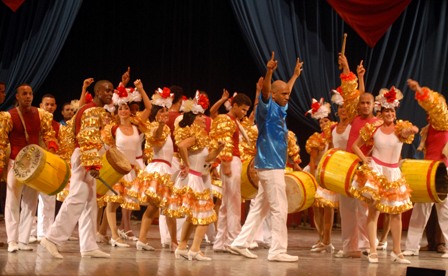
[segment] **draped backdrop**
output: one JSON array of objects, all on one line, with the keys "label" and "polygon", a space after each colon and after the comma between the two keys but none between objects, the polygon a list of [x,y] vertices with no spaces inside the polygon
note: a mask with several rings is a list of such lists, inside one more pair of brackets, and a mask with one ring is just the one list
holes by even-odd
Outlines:
[{"label": "draped backdrop", "polygon": [[72,26],[82,2],[82,0],[59,1],[55,0],[35,1],[37,0],[27,0],[25,6],[21,3],[25,1],[9,0],[4,2],[13,10],[18,9],[17,14],[7,9],[2,9],[0,13],[0,51],[0,80],[7,82],[7,97],[1,108],[9,107],[14,103],[15,93],[12,93],[15,87],[22,83],[30,81],[30,85],[34,88],[38,88],[45,80],[57,58],[63,46]]},{"label": "draped backdrop", "polygon": [[292,74],[297,56],[304,61],[303,71],[294,88],[289,105],[289,128],[297,127],[296,121],[300,121],[317,130],[319,124],[303,114],[310,108],[312,98],[330,100],[331,90],[340,85],[337,56],[341,49],[343,33],[348,34],[345,54],[348,58],[351,70],[356,73],[356,66],[362,59],[366,68],[366,90],[376,95],[381,88],[394,85],[403,92],[404,97],[396,117],[409,120],[420,126],[426,125],[425,114],[413,98],[413,92],[406,87],[406,80],[410,77],[439,92],[447,92],[448,72],[447,62],[448,40],[447,1],[412,1],[382,0],[378,1],[362,0],[341,1],[337,0],[326,1],[320,0],[299,1],[295,0],[231,0],[231,4],[246,40],[261,71],[265,72],[265,65],[273,50],[279,65],[273,78],[287,80]]},{"label": "draped backdrop", "polygon": [[[121,2],[93,0],[85,3],[86,8],[97,2],[104,9],[87,11],[92,23],[85,31],[91,46],[87,49],[85,41],[73,39],[75,47],[88,50],[91,58],[86,59],[79,53],[74,57],[91,71],[95,63],[104,64],[99,70],[111,69],[122,73],[124,66],[131,59],[135,59],[141,70],[151,72],[150,76],[162,76],[163,80],[149,79],[155,83],[174,83],[173,74],[183,72],[185,87],[198,87],[194,81],[203,82],[211,86],[225,87],[214,73],[221,75],[234,74],[227,82],[232,83],[248,82],[252,90],[256,79],[246,66],[252,66],[245,59],[240,65],[229,59],[229,50],[243,55],[247,52],[235,46],[214,22],[222,16],[227,25],[232,25],[235,18],[261,76],[265,73],[265,65],[273,50],[280,65],[273,78],[288,80],[293,71],[297,57],[304,61],[304,69],[294,88],[289,107],[288,122],[289,128],[296,132],[300,140],[307,139],[309,132],[318,130],[318,124],[304,115],[311,105],[312,98],[330,100],[331,90],[340,85],[337,56],[341,48],[343,33],[348,33],[346,52],[352,71],[356,71],[356,66],[362,59],[367,70],[365,78],[367,90],[377,95],[379,88],[395,86],[403,91],[404,97],[397,117],[410,120],[421,127],[425,124],[425,114],[413,98],[413,94],[406,86],[406,79],[412,78],[429,87],[446,95],[448,76],[447,60],[448,42],[447,1],[349,0],[229,0],[223,4],[218,1],[165,1],[158,5],[144,1]],[[7,3],[9,8],[0,8],[0,80],[7,82],[7,100],[0,108],[4,109],[12,105],[14,96],[13,90],[20,83],[30,80],[35,92],[44,83],[60,81],[48,76],[60,53],[80,9],[82,0],[61,1],[51,0],[1,0],[0,5]],[[106,35],[104,28],[114,29],[116,36],[132,33],[131,39],[141,35],[143,39],[136,43],[110,42],[111,34]],[[108,11],[126,5],[127,13],[139,16],[127,17],[123,24]],[[222,5],[231,6],[235,17],[219,14],[225,12]],[[113,56],[117,69],[105,62],[104,54]],[[76,72],[83,69],[71,70],[73,63],[59,64],[68,72]],[[216,100],[220,95],[220,90],[203,87],[214,92],[211,99]],[[85,77],[76,75],[77,89],[73,98],[78,96],[80,79]],[[98,43],[103,46],[100,53],[90,53]],[[146,65],[157,68],[160,72],[148,71]],[[201,71],[197,69],[207,63],[213,66],[204,66]],[[203,28],[198,31],[191,30],[199,26]],[[160,47],[147,49],[152,45]],[[184,22],[177,25],[171,22]],[[178,29],[184,26],[191,29]],[[179,51],[172,55],[173,49]],[[92,33],[100,35],[88,36]]]}]

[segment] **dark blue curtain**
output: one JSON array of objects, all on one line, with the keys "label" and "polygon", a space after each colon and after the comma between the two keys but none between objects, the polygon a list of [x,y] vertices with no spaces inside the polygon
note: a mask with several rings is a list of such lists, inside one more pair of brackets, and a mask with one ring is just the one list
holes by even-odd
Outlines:
[{"label": "dark blue curtain", "polygon": [[25,82],[30,84],[34,90],[38,89],[46,78],[58,56],[75,19],[83,0],[58,1],[54,0],[41,1],[35,0],[28,0],[14,13],[4,5],[0,5],[0,80],[6,82],[7,88],[7,97],[3,105],[0,106],[1,109],[11,106],[14,102],[15,87],[20,84]]},{"label": "dark blue curtain", "polygon": [[448,77],[447,57],[448,47],[448,3],[444,1],[412,1],[374,48],[369,48],[363,40],[348,26],[342,20],[325,0],[280,0],[276,1],[266,0],[230,0],[245,38],[261,71],[265,73],[265,64],[270,57],[271,51],[275,51],[279,66],[274,78],[288,80],[294,68],[295,60],[299,56],[304,62],[303,74],[296,83],[290,103],[289,114],[289,127],[299,134],[301,130],[296,127],[305,124],[317,130],[319,125],[310,118],[306,118],[304,114],[310,107],[311,99],[323,97],[327,102],[331,99],[331,89],[340,85],[337,55],[340,50],[343,33],[348,33],[346,52],[352,71],[356,72],[356,66],[362,59],[367,70],[366,77],[366,89],[376,95],[380,88],[394,85],[403,91],[405,97],[398,111],[398,117],[409,120],[421,127],[426,124],[424,111],[418,106],[406,84],[408,78],[416,79],[423,85],[428,86],[435,90],[446,94]]}]

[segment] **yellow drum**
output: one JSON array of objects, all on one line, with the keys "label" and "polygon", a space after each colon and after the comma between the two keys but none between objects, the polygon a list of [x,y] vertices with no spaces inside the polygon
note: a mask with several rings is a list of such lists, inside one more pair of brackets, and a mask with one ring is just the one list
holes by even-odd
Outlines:
[{"label": "yellow drum", "polygon": [[401,165],[402,173],[410,187],[411,191],[411,202],[431,202],[440,203],[447,197],[448,189],[448,179],[446,167],[444,163],[440,161],[426,160],[418,160],[404,159]]},{"label": "yellow drum", "polygon": [[[101,161],[102,163],[102,167],[100,171],[99,177],[103,179],[106,183],[110,185],[111,187],[119,181],[122,177],[130,172],[132,168],[130,163],[127,159],[125,155],[115,148],[110,148],[102,157]],[[108,190],[109,190],[107,186],[102,183],[98,178],[97,180],[96,189],[97,197],[100,197],[106,194]]]},{"label": "yellow drum", "polygon": [[316,177],[321,187],[340,194],[351,197],[349,190],[356,170],[361,162],[357,155],[338,149],[330,149],[324,154],[317,167]]},{"label": "yellow drum", "polygon": [[258,192],[258,181],[259,181],[257,172],[255,168],[254,167],[254,158],[247,160],[242,164],[241,183],[241,195],[244,200],[249,200],[255,198]]},{"label": "yellow drum", "polygon": [[296,213],[311,207],[314,201],[317,185],[315,178],[309,173],[301,171],[295,171],[291,172],[285,172],[286,193],[288,201],[288,213]]},{"label": "yellow drum", "polygon": [[18,181],[27,185],[39,191],[53,196],[63,190],[63,189],[69,181],[70,177],[70,167],[64,160],[57,155],[45,150],[36,144],[32,144],[23,148],[18,154],[15,160],[14,166],[13,168],[15,176]]}]

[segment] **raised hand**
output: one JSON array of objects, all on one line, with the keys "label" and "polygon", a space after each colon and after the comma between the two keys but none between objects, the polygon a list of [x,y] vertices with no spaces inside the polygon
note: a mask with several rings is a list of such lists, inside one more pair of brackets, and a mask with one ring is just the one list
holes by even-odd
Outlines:
[{"label": "raised hand", "polygon": [[300,58],[297,58],[296,63],[296,65],[294,71],[294,75],[298,77],[299,77],[303,69],[302,66],[303,68],[303,62],[300,62]]},{"label": "raised hand", "polygon": [[277,69],[278,62],[275,59],[275,54],[273,50],[271,57],[272,58],[268,61],[267,65],[267,69],[273,71]]},{"label": "raised hand", "polygon": [[130,80],[130,67],[128,67],[126,72],[122,75],[122,83],[125,88],[127,84]]},{"label": "raised hand", "polygon": [[84,80],[83,83],[83,89],[87,89],[94,81],[94,79],[92,78],[88,78]]},{"label": "raised hand", "polygon": [[366,71],[363,65],[363,61],[362,59],[360,63],[357,67],[357,72],[358,78],[360,78],[364,76]]}]

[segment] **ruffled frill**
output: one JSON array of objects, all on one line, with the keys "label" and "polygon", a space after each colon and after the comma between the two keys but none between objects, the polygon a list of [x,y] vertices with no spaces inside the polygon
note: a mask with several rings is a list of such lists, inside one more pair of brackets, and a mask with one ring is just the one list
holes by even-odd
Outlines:
[{"label": "ruffled frill", "polygon": [[[161,208],[166,207],[168,201],[171,195],[173,186],[173,182],[171,179],[171,175],[167,174],[161,174],[158,172],[148,172],[144,171],[138,175],[136,181],[140,187],[138,195],[138,200],[143,204],[150,203],[154,206]],[[136,196],[133,193],[132,196]]]},{"label": "ruffled frill", "polygon": [[288,131],[288,143],[287,152],[289,159],[293,162],[297,164],[300,164],[302,161],[300,155],[300,148],[297,144],[297,139],[295,133],[291,131]]},{"label": "ruffled frill", "polygon": [[367,165],[361,165],[358,169],[355,175],[355,179],[350,189],[350,192],[354,197],[371,204],[374,204],[377,209],[381,212],[392,214],[398,214],[406,211],[412,208],[412,204],[410,200],[411,191],[403,176],[394,181],[390,181],[383,175],[381,175],[371,169],[371,167]]},{"label": "ruffled frill", "polygon": [[315,200],[313,204],[313,206],[320,208],[328,207],[333,208],[335,209],[339,207],[339,194],[329,190],[323,188],[317,185],[317,189],[315,195]]},{"label": "ruffled frill", "polygon": [[326,146],[327,142],[327,140],[321,133],[315,132],[310,136],[306,142],[306,150],[309,155],[313,149],[317,149],[319,152],[324,150]]},{"label": "ruffled frill", "polygon": [[433,128],[438,131],[448,131],[448,113],[446,101],[443,95],[433,91],[426,87],[422,88],[423,95],[418,96],[417,92],[416,94],[415,94],[419,104],[426,112],[429,117],[429,121]]},{"label": "ruffled frill", "polygon": [[191,221],[194,225],[206,225],[214,222],[218,219],[214,210],[214,205],[210,189],[205,189],[201,192],[197,192],[193,191],[189,186],[183,196],[182,202],[181,211],[185,216],[190,217]]},{"label": "ruffled frill", "polygon": [[170,135],[171,134],[169,126],[165,125],[164,124],[163,129],[161,137],[157,138],[155,138],[155,133],[159,127],[159,122],[151,122],[149,126],[149,134],[144,136],[146,136],[146,144],[152,145],[150,146],[153,147],[162,147],[166,140]]},{"label": "ruffled frill", "polygon": [[195,151],[200,150],[208,146],[210,151],[211,150],[212,144],[209,136],[204,128],[194,123],[190,126],[187,126],[183,128],[178,126],[176,126],[176,128],[174,132],[174,136],[176,144],[177,144],[186,139],[191,137],[195,137],[195,139],[196,143],[187,150]]},{"label": "ruffled frill", "polygon": [[72,154],[73,154],[75,147],[75,139],[74,120],[74,116],[73,118],[68,121],[67,120],[67,125],[61,125],[59,131],[59,148],[58,155],[69,164],[70,164]]},{"label": "ruffled frill", "polygon": [[250,142],[249,143],[244,139],[241,140],[239,144],[240,157],[242,162],[246,161],[244,160],[249,160],[255,156],[256,152],[256,143],[258,136],[258,130],[256,126],[246,117],[245,118],[241,124],[243,127],[248,137]]},{"label": "ruffled frill", "polygon": [[358,107],[357,107],[359,99],[360,93],[358,89],[358,80],[356,76],[351,72],[348,74],[340,74],[342,94],[341,95],[344,100],[344,105],[346,112],[348,118],[350,122],[358,115]]},{"label": "ruffled frill", "polygon": [[55,147],[56,153],[58,150],[58,143],[56,135],[56,133],[53,128],[52,125],[53,118],[53,114],[46,111],[42,109],[38,108],[39,115],[40,117],[41,137],[47,149],[50,147],[50,144],[56,145],[56,149]]},{"label": "ruffled frill", "polygon": [[211,140],[221,141],[224,143],[224,147],[219,154],[218,158],[224,161],[231,161],[233,155],[232,153],[234,145],[232,137],[236,130],[237,130],[237,126],[235,122],[227,115],[219,115],[213,120],[210,133]]},{"label": "ruffled frill", "polygon": [[405,130],[409,129],[413,127],[413,125],[412,123],[408,121],[399,120],[396,122],[395,129],[395,133],[398,138],[399,138],[400,142],[407,144],[411,144],[413,142],[414,138],[414,134],[410,135],[407,137],[403,137],[402,134],[403,130]]}]

